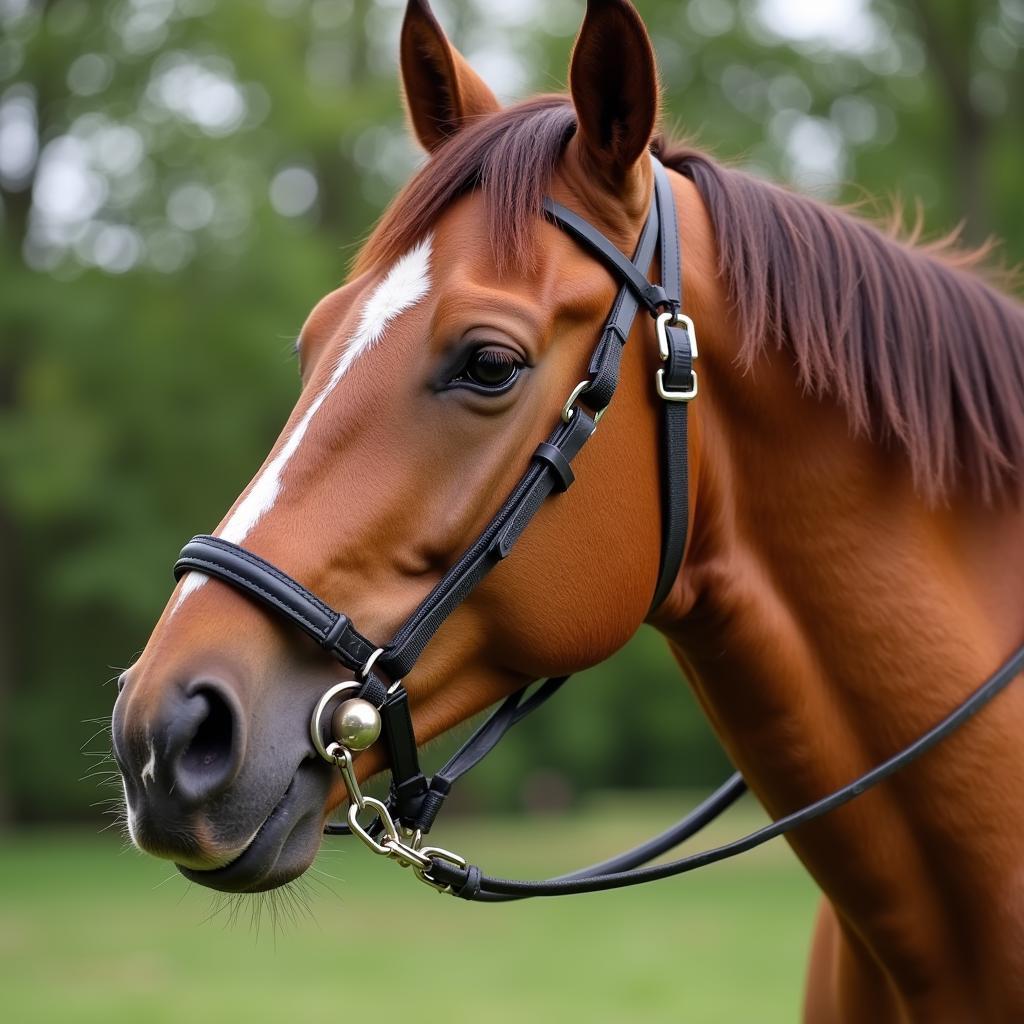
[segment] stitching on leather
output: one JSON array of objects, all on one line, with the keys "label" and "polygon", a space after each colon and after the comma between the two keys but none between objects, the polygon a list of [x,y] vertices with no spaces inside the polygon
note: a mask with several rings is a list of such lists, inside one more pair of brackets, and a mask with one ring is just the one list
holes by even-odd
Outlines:
[{"label": "stitching on leather", "polygon": [[211,536],[195,543],[200,544],[209,544],[238,557],[255,567],[265,571],[298,596],[317,606],[320,611],[329,614],[335,614],[335,610],[328,605],[313,593],[270,563],[244,548],[234,545],[219,538]]},{"label": "stitching on leather", "polygon": [[197,556],[187,556],[180,559],[178,564],[185,563],[196,569],[215,577],[226,577],[239,584],[243,589],[258,593],[270,604],[277,608],[287,612],[289,616],[305,624],[321,638],[324,636],[324,630],[302,614],[290,607],[269,591],[241,575],[223,567],[218,563],[212,562]]},{"label": "stitching on leather", "polygon": [[[285,586],[296,597],[312,604],[326,616],[335,618],[341,614],[274,566],[245,549],[211,536],[194,542],[197,547],[208,545],[240,558],[244,562],[270,575]],[[202,562],[206,567],[213,566],[221,572],[230,573],[232,578],[262,594],[278,608],[291,613],[322,635],[324,642],[331,626],[321,628],[251,580],[221,567],[219,563],[204,560],[197,556],[186,556]],[[364,651],[374,648],[372,643],[361,636],[350,624],[333,646],[355,660],[363,660]]]}]

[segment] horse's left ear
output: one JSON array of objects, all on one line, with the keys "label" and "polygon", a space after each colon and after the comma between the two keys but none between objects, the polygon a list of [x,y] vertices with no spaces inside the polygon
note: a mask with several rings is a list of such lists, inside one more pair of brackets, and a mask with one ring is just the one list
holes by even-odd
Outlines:
[{"label": "horse's left ear", "polygon": [[575,141],[586,164],[616,190],[621,188],[630,172],[649,145],[658,116],[659,94],[655,57],[647,31],[638,13],[628,0],[588,0],[586,16],[572,54],[570,69],[570,91],[578,119],[578,133]]},{"label": "horse's left ear", "polygon": [[402,78],[407,109],[416,135],[425,149],[431,152],[456,133],[470,119],[495,112],[500,109],[500,104],[490,89],[450,43],[426,0],[409,0],[402,28],[400,49]]}]

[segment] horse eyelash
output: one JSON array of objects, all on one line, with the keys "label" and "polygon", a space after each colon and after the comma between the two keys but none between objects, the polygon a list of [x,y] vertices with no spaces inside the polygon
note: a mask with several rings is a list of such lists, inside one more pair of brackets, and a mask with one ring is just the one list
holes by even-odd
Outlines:
[{"label": "horse eyelash", "polygon": [[517,360],[512,353],[504,349],[499,349],[486,347],[482,347],[475,350],[471,354],[471,358],[475,357],[495,364],[516,364]]}]

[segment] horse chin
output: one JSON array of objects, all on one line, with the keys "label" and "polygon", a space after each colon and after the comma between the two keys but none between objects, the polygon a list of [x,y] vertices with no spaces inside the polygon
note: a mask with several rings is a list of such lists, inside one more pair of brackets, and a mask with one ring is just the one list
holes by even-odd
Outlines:
[{"label": "horse chin", "polygon": [[319,849],[322,836],[325,798],[324,775],[317,765],[305,763],[296,772],[283,796],[238,855],[229,864],[209,869],[202,869],[177,863],[178,870],[189,880],[218,891],[233,893],[252,893],[266,891],[286,884],[304,873],[313,861]]}]

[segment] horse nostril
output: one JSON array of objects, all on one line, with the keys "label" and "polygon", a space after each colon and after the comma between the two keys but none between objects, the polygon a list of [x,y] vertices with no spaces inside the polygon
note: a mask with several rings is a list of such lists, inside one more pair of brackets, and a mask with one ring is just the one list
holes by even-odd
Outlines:
[{"label": "horse nostril", "polygon": [[241,718],[236,702],[221,684],[205,680],[191,687],[179,722],[181,726],[174,744],[180,751],[173,764],[172,774],[181,797],[197,802],[207,800],[227,787],[238,773],[244,751]]}]

